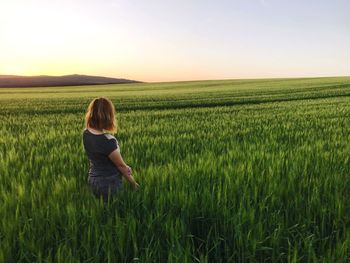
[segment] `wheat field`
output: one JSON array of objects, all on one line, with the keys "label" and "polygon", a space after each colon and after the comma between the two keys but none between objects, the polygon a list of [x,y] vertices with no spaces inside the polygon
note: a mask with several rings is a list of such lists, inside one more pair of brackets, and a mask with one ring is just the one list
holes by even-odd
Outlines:
[{"label": "wheat field", "polygon": [[[202,81],[42,88],[0,88],[0,262],[272,262],[348,262],[350,257],[350,77],[328,78],[238,80]],[[133,168],[135,178],[140,184],[140,190],[134,193],[124,181],[124,190],[106,205],[91,194],[87,184],[88,161],[82,145],[82,133],[84,126],[84,114],[90,100],[99,96],[106,96],[114,102],[117,111],[118,131],[116,135],[125,161]]]}]

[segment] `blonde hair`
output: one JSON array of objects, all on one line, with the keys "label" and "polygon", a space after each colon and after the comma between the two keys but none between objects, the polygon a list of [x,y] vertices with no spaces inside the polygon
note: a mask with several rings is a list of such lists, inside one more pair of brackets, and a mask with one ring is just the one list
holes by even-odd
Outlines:
[{"label": "blonde hair", "polygon": [[92,100],[87,109],[85,117],[85,124],[86,128],[92,128],[110,132],[111,133],[117,133],[117,124],[115,116],[115,107],[110,99],[103,97],[99,97],[101,98],[96,98]]}]

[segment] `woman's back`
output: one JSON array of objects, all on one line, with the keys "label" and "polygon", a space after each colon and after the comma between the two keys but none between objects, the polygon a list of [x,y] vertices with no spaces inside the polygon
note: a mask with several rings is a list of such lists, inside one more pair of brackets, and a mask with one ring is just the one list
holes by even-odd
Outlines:
[{"label": "woman's back", "polygon": [[90,163],[89,176],[94,177],[106,177],[114,175],[122,176],[120,172],[108,156],[112,152],[117,149],[119,150],[119,146],[117,140],[113,135],[107,134],[95,134],[91,133],[88,129],[84,129],[83,134],[83,141],[84,147]]},{"label": "woman's back", "polygon": [[89,172],[88,181],[93,193],[98,197],[102,196],[104,201],[107,201],[110,193],[115,193],[119,191],[122,187],[122,174],[108,156],[112,152],[119,149],[118,143],[115,137],[111,135],[107,134],[93,134],[86,128],[83,133],[83,143],[90,165]]}]

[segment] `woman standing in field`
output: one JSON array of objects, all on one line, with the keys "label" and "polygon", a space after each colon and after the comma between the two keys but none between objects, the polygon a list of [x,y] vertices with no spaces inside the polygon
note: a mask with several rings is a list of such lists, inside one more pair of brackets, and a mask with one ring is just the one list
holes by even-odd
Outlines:
[{"label": "woman standing in field", "polygon": [[132,175],[132,169],[123,161],[117,139],[110,133],[115,133],[117,126],[115,116],[115,109],[113,104],[109,99],[102,97],[96,98],[89,104],[85,117],[85,128],[83,132],[83,142],[86,153],[90,163],[88,182],[95,196],[99,197],[102,196],[104,201],[107,201],[109,196],[121,190],[122,184],[122,176],[132,185],[132,187],[136,190],[139,186]]}]

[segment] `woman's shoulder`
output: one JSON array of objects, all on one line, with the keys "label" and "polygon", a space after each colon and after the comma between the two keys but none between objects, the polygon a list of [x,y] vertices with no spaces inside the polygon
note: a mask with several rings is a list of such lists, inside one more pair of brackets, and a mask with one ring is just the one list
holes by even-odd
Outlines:
[{"label": "woman's shoulder", "polygon": [[104,133],[104,137],[108,140],[116,140],[116,137],[113,135],[108,133]]},{"label": "woman's shoulder", "polygon": [[88,136],[86,135],[89,135],[89,133],[86,127],[82,132],[82,135],[84,139]]},{"label": "woman's shoulder", "polygon": [[86,138],[84,137],[91,139],[99,141],[103,141],[107,142],[112,141],[116,141],[118,143],[117,139],[116,138],[113,134],[108,133],[94,134],[90,132],[86,127],[83,131],[83,137]]},{"label": "woman's shoulder", "polygon": [[113,150],[118,149],[119,151],[119,145],[117,140],[114,135],[108,133],[104,133],[103,136],[105,141],[104,143],[107,150],[107,155],[113,151]]}]

